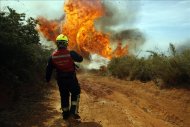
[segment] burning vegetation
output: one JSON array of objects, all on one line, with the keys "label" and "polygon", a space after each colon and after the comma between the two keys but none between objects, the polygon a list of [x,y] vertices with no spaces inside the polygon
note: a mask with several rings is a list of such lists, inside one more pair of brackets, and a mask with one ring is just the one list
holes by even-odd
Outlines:
[{"label": "burning vegetation", "polygon": [[[97,54],[106,58],[110,59],[114,57],[119,57],[124,56],[128,54],[128,43],[124,41],[130,41],[128,40],[124,40],[125,38],[123,34],[121,37],[114,37],[115,35],[119,35],[112,32],[103,32],[103,30],[97,30],[95,26],[95,21],[99,20],[104,17],[114,16],[112,15],[106,15],[108,14],[108,10],[103,1],[99,0],[67,0],[64,5],[64,9],[65,15],[63,20],[53,20],[49,21],[43,17],[38,17],[39,23],[39,31],[43,34],[46,39],[55,42],[55,39],[58,34],[62,33],[68,36],[69,38],[69,48],[70,50],[74,50],[78,52],[85,57],[88,58],[90,54]],[[112,45],[112,44],[113,39],[117,44],[114,49]],[[122,43],[124,42],[125,44]]]}]

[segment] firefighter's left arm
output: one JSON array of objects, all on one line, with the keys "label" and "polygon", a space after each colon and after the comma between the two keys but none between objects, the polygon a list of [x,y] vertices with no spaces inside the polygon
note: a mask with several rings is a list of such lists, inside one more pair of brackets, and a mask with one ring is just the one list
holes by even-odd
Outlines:
[{"label": "firefighter's left arm", "polygon": [[53,71],[53,67],[54,69],[52,62],[52,57],[50,57],[47,64],[46,71],[46,82],[49,82],[51,80],[51,76]]},{"label": "firefighter's left arm", "polygon": [[72,58],[75,62],[82,62],[83,61],[83,57],[76,52],[74,51],[70,51],[70,54]]}]

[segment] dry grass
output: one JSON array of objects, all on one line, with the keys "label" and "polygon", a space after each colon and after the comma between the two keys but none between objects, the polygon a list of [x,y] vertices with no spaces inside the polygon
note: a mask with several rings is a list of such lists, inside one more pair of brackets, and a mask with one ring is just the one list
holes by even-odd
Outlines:
[{"label": "dry grass", "polygon": [[127,56],[119,58],[115,58],[111,60],[111,61],[108,65],[108,70],[109,74],[122,79],[127,78],[131,80],[137,80],[146,81],[160,79],[168,86],[179,86],[179,84],[188,85],[190,82],[190,49],[184,49],[183,51],[179,52],[176,51],[174,45],[170,44],[169,51],[170,51],[170,55],[166,55],[161,53],[159,53],[152,51],[147,51],[151,54],[146,58],[140,58],[132,56]]}]

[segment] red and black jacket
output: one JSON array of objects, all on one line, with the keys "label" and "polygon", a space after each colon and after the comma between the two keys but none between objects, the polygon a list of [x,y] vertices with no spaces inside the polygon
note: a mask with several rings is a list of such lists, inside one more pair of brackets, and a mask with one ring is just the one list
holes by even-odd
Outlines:
[{"label": "red and black jacket", "polygon": [[75,71],[75,67],[74,62],[71,56],[69,51],[66,49],[60,49],[62,50],[57,50],[52,53],[52,62],[55,68],[60,71],[65,72],[73,72]]},{"label": "red and black jacket", "polygon": [[48,82],[50,81],[53,69],[56,69],[57,73],[57,77],[60,77],[62,75],[66,75],[73,74],[75,71],[75,66],[74,62],[82,62],[83,60],[82,56],[81,56],[77,53],[74,51],[69,51],[65,48],[61,48],[63,49],[59,49],[53,52],[50,58],[49,57],[48,63],[46,69],[46,81]]}]

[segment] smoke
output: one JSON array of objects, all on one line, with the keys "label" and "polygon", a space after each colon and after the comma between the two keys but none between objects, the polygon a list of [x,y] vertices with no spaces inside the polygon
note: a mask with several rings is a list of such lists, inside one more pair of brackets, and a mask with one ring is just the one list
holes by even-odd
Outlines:
[{"label": "smoke", "polygon": [[176,47],[177,51],[181,52],[187,49],[190,49],[190,39],[187,40],[183,42],[179,45]]},{"label": "smoke", "polygon": [[114,34],[113,34],[111,39],[114,41],[120,40],[122,43],[123,44],[130,46],[128,47],[129,51],[133,51],[132,50],[137,48],[144,44],[145,40],[145,38],[143,34],[137,29],[128,29],[126,30],[122,30],[124,31],[117,32]]},{"label": "smoke", "polygon": [[98,69],[102,66],[106,66],[108,64],[109,60],[96,54],[92,54],[91,57],[90,62],[87,66],[87,69]]},{"label": "smoke", "polygon": [[99,19],[97,19],[95,23],[96,27],[99,31],[102,31],[108,33],[110,36],[111,42],[112,44],[120,42],[123,46],[128,45],[129,51],[135,49],[136,49],[143,45],[145,41],[145,38],[142,32],[136,28],[133,28],[133,22],[134,24],[137,19],[138,15],[138,12],[140,8],[140,1],[129,1],[119,0],[117,1],[103,0],[102,4],[103,4],[105,13],[104,16]]},{"label": "smoke", "polygon": [[98,30],[103,30],[103,32],[112,32],[113,30],[114,29],[123,24],[127,24],[130,25],[134,23],[136,19],[139,6],[137,1],[135,5],[134,6],[134,2],[130,1],[125,1],[121,0],[115,1],[106,0],[102,0],[102,2],[104,9],[104,16],[96,21],[96,28],[100,29]]}]

